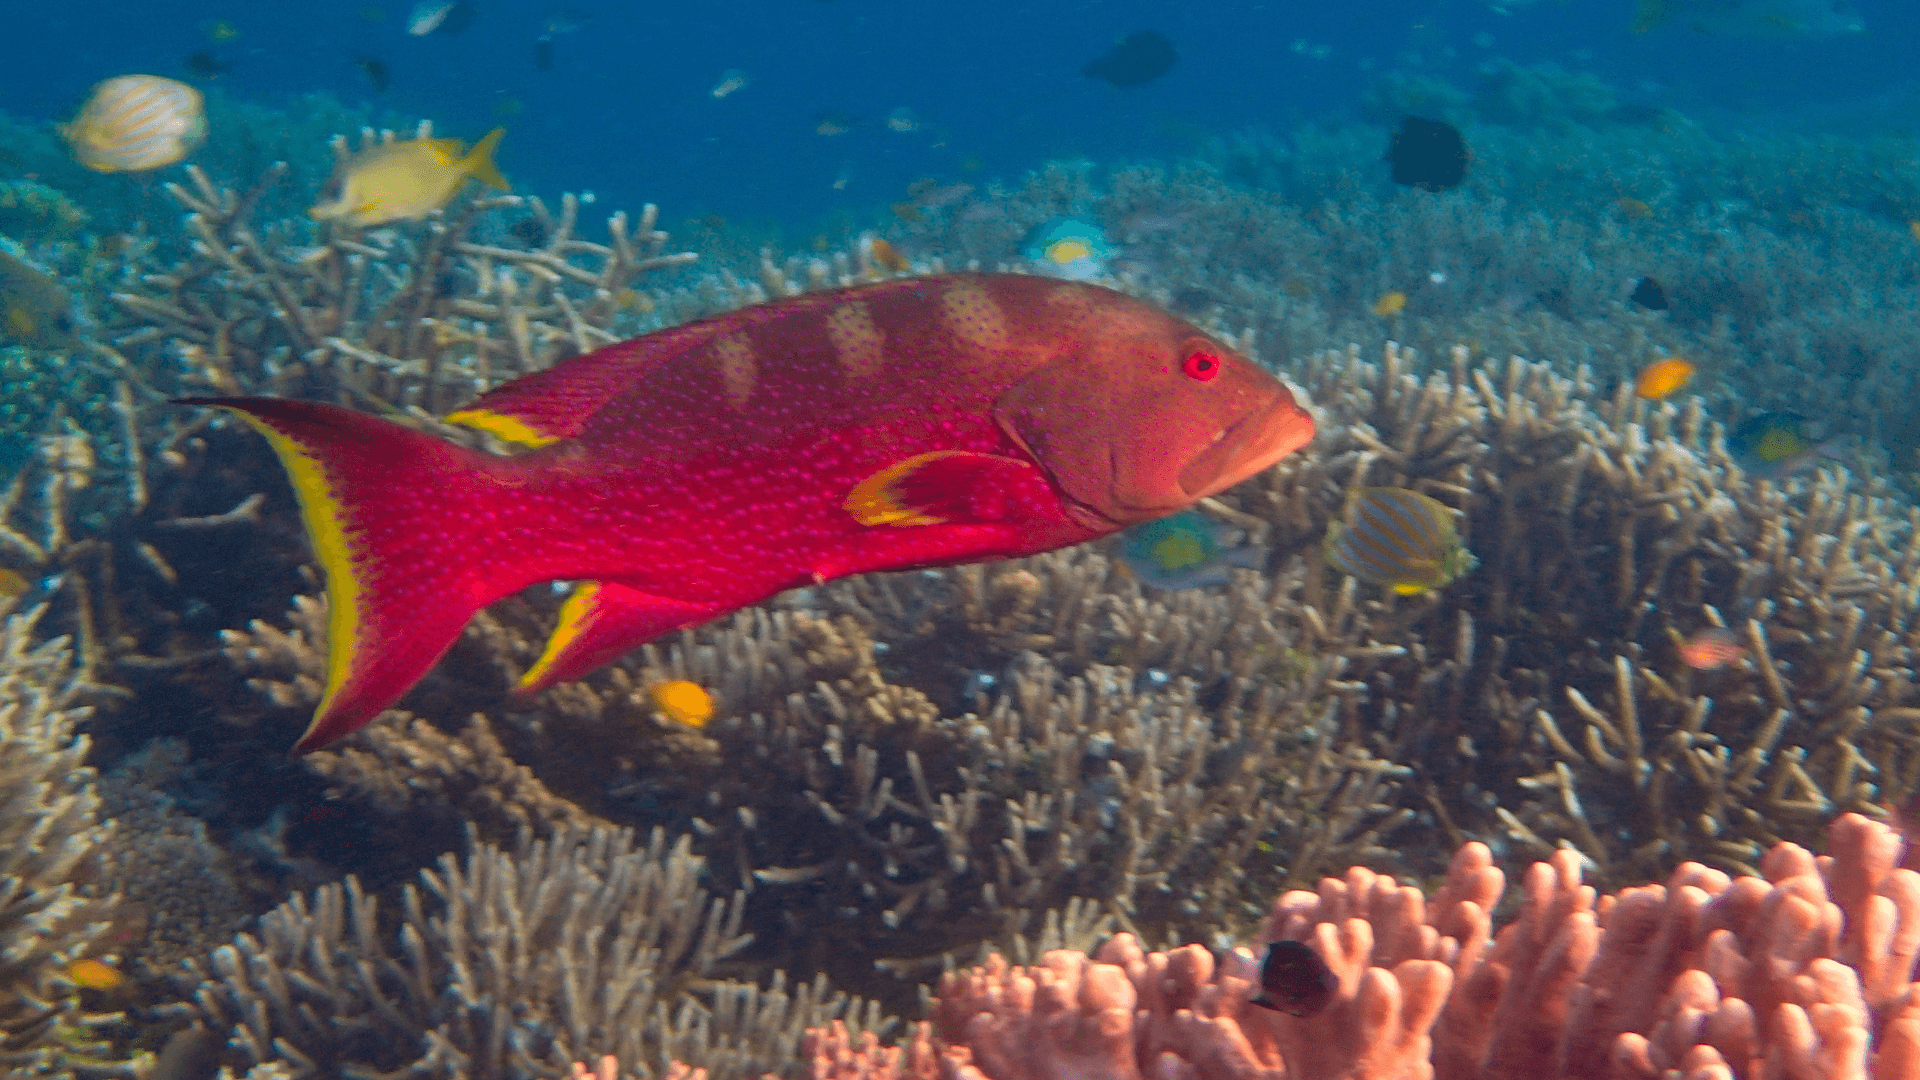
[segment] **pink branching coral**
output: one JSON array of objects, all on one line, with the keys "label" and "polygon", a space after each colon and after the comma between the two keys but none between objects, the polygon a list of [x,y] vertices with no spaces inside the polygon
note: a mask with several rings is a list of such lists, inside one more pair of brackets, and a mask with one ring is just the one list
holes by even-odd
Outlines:
[{"label": "pink branching coral", "polygon": [[891,1052],[822,1030],[809,1041],[813,1077],[979,1080],[1429,1080],[1665,1080],[1906,1080],[1920,1077],[1920,985],[1911,981],[1920,942],[1920,874],[1900,867],[1902,840],[1886,826],[1849,813],[1830,825],[1828,857],[1782,842],[1765,857],[1761,878],[1739,878],[1685,863],[1667,881],[1601,897],[1581,883],[1578,855],[1566,851],[1526,872],[1514,921],[1489,932],[1505,883],[1485,845],[1462,846],[1435,897],[1359,867],[1276,902],[1264,938],[1305,940],[1321,955],[1340,981],[1331,1006],[1307,1019],[1253,1007],[1258,962],[1244,949],[1219,958],[1198,944],[1152,953],[1122,933],[1089,956],[1060,949],[1027,969],[1000,960],[944,977],[932,1018],[905,1047]]}]

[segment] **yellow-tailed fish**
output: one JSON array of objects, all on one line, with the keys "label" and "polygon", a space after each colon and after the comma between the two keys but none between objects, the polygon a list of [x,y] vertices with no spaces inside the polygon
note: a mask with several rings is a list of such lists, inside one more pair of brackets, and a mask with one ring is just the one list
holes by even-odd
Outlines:
[{"label": "yellow-tailed fish", "polygon": [[1447,585],[1473,567],[1476,561],[1460,542],[1452,510],[1435,498],[1404,488],[1373,487],[1359,490],[1348,502],[1344,519],[1331,525],[1326,541],[1326,557],[1336,568],[1359,579],[1404,595],[1416,595]]},{"label": "yellow-tailed fish", "polygon": [[1230,578],[1230,569],[1236,566],[1257,569],[1266,565],[1267,548],[1257,545],[1227,546],[1221,525],[1197,511],[1189,510],[1129,528],[1122,536],[1120,566],[1146,584],[1169,591],[1225,584]]},{"label": "yellow-tailed fish", "polygon": [[1652,401],[1663,400],[1684,387],[1697,371],[1695,365],[1680,357],[1670,357],[1648,365],[1637,376],[1635,382],[1635,394],[1641,398]]},{"label": "yellow-tailed fish", "polygon": [[350,157],[337,177],[338,197],[312,207],[308,214],[317,220],[335,220],[358,227],[423,217],[446,206],[469,177],[504,191],[509,186],[493,162],[493,153],[505,131],[496,127],[469,151],[456,139],[414,139],[375,147]]},{"label": "yellow-tailed fish", "polygon": [[657,709],[674,721],[695,728],[703,727],[715,712],[714,699],[704,687],[687,680],[671,680],[653,685],[649,691]]},{"label": "yellow-tailed fish", "polygon": [[204,140],[206,132],[203,97],[198,90],[181,82],[152,75],[124,75],[98,83],[77,118],[61,130],[82,165],[99,172],[144,171],[162,168],[182,160]]},{"label": "yellow-tailed fish", "polygon": [[79,348],[70,296],[55,279],[4,248],[0,248],[0,343],[56,352]]}]

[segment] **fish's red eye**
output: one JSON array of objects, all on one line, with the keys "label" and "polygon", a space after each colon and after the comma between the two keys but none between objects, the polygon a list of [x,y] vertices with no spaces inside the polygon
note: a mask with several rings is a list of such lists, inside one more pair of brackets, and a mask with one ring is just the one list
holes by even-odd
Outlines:
[{"label": "fish's red eye", "polygon": [[1187,355],[1182,365],[1182,370],[1185,375],[1198,381],[1210,381],[1218,375],[1222,366],[1220,357],[1208,351],[1195,351]]}]

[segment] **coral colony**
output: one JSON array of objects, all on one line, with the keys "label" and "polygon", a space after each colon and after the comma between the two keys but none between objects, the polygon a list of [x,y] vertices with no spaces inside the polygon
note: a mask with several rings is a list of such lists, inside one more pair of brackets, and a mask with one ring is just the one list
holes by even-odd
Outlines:
[{"label": "coral colony", "polygon": [[[143,185],[84,166],[57,133],[4,122],[0,140],[24,177],[0,183],[9,296],[0,356],[0,948],[0,1069],[19,1077],[791,1078],[1012,1080],[1920,1077],[1920,880],[1906,838],[1920,786],[1920,537],[1912,345],[1920,251],[1902,207],[1920,207],[1920,154],[1819,137],[1715,134],[1675,113],[1626,109],[1592,76],[1494,64],[1477,90],[1389,75],[1369,94],[1365,124],[1214,141],[1193,161],[1108,168],[1061,162],[1014,180],[956,182],[796,246],[717,222],[688,221],[673,244],[652,205],[632,216],[465,183],[475,166],[426,126],[395,133],[319,98],[276,113],[208,101],[210,139]],[[561,462],[575,435],[524,388],[601,393],[568,359],[662,330],[705,344],[673,355],[714,368],[705,402],[673,400],[685,446],[726,445],[729,404],[770,374],[743,327],[795,311],[819,322],[818,353],[856,373],[910,326],[944,318],[992,353],[1012,297],[1114,297],[1110,321],[1177,328],[1166,374],[1205,383],[1230,356],[1314,431],[1229,488],[1188,475],[1171,524],[1133,535],[1072,484],[1152,447],[1126,435],[1166,401],[1118,394],[1097,370],[1007,422],[1005,454],[1058,462],[1059,543],[931,549],[791,579],[623,642],[641,647],[547,678],[631,585],[553,568],[480,610],[327,746],[287,756],[366,628],[352,617],[373,593],[440,604],[434,560],[341,587],[369,541],[318,455],[183,399],[302,398],[458,461]],[[967,445],[860,472],[823,510],[881,530],[999,521],[1007,506],[948,485]],[[695,512],[736,475],[710,468],[627,541],[732,554],[760,541],[765,519]],[[1396,185],[1382,152],[1410,114],[1459,135],[1472,167]],[[435,177],[400,214],[308,215],[328,199],[376,197],[387,173]],[[388,485],[424,536],[458,485]],[[1058,401],[1107,403],[1098,443],[1042,422]]]}]

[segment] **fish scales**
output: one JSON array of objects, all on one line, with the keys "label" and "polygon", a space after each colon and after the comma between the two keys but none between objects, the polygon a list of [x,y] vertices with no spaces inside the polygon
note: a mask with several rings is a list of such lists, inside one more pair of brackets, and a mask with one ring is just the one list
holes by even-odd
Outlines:
[{"label": "fish scales", "polygon": [[299,749],[312,749],[361,726],[395,701],[439,658],[478,608],[542,580],[580,581],[524,691],[583,674],[646,641],[801,586],[861,572],[935,566],[1040,553],[1172,513],[1269,465],[1312,438],[1312,421],[1276,379],[1195,328],[1134,299],[1094,286],[1028,277],[962,275],[892,282],[776,302],[606,348],[490,393],[448,419],[512,435],[533,449],[510,457],[482,455],[380,419],[333,407],[269,399],[218,399],[263,432],[289,469],[326,576],[332,609],[328,690]]}]

